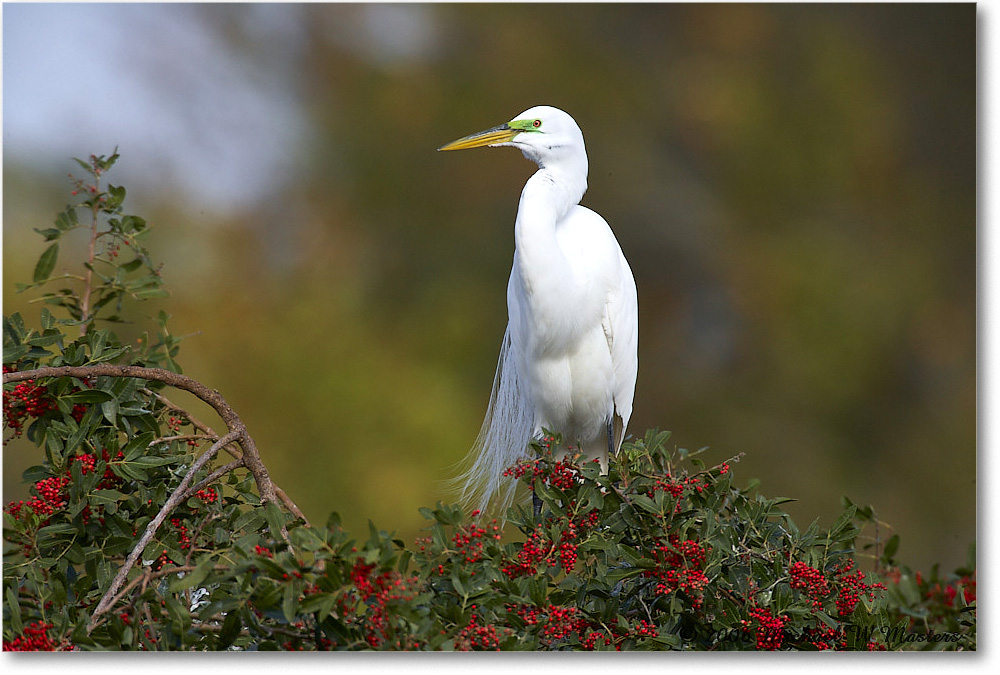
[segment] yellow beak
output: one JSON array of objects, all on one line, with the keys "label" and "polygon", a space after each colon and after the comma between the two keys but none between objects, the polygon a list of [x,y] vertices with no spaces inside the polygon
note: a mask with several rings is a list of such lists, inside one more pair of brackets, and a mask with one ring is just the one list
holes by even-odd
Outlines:
[{"label": "yellow beak", "polygon": [[446,151],[466,149],[488,146],[494,146],[508,142],[515,136],[523,130],[512,128],[507,124],[503,124],[493,128],[472,134],[451,142],[439,148],[438,151]]}]

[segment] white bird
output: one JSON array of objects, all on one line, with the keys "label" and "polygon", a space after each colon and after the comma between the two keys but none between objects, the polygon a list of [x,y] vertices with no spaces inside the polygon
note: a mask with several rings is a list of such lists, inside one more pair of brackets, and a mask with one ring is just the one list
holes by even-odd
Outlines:
[{"label": "white bird", "polygon": [[597,459],[606,473],[610,454],[618,454],[632,410],[637,370],[638,309],[636,287],[631,269],[609,225],[599,214],[579,204],[587,188],[588,163],[582,131],[570,115],[552,106],[529,108],[509,122],[443,145],[439,150],[512,146],[539,166],[522,189],[515,225],[515,252],[507,290],[508,324],[501,348],[489,406],[480,433],[467,458],[467,469],[458,480],[462,501],[485,510],[493,498],[503,510],[512,503],[516,481],[502,476],[504,470],[529,455],[529,441],[541,438],[544,429],[560,433],[566,443],[585,460]]}]

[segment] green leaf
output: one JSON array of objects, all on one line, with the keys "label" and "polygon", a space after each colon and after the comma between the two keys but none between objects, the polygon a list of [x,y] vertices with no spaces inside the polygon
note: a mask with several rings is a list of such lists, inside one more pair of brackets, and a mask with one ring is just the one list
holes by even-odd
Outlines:
[{"label": "green leaf", "polygon": [[264,521],[265,517],[260,509],[255,508],[244,512],[237,517],[233,522],[232,528],[234,532],[251,531],[258,529],[259,525]]},{"label": "green leaf", "polygon": [[831,543],[838,541],[850,527],[853,519],[857,511],[857,506],[851,503],[845,510],[834,524],[829,530],[827,540]]},{"label": "green leaf", "polygon": [[121,477],[144,482],[148,480],[148,474],[143,470],[129,463],[112,463],[111,465],[112,471]]},{"label": "green leaf", "polygon": [[118,403],[117,399],[112,398],[101,403],[101,409],[104,416],[113,426],[117,423],[118,407]]},{"label": "green leaf", "polygon": [[272,536],[279,537],[285,522],[284,515],[279,507],[274,502],[268,502],[263,508],[264,514],[268,524]]},{"label": "green leaf", "polygon": [[125,215],[122,220],[122,230],[127,233],[140,232],[146,228],[146,221],[142,217],[131,215]]},{"label": "green leaf", "polygon": [[528,578],[528,596],[536,606],[545,606],[547,603],[547,584],[544,578],[534,577]]},{"label": "green leaf", "polygon": [[75,208],[69,207],[57,216],[55,222],[58,229],[62,231],[67,231],[76,227],[79,223]]},{"label": "green leaf", "polygon": [[120,407],[119,414],[126,417],[137,417],[151,414],[151,411],[144,408],[132,406],[126,406],[124,407]]},{"label": "green leaf", "polygon": [[165,298],[170,296],[170,292],[165,289],[156,287],[158,288],[150,288],[132,293],[132,297],[141,300],[156,298]]},{"label": "green leaf", "polygon": [[63,338],[62,333],[56,330],[50,329],[40,334],[34,333],[30,334],[25,340],[25,344],[31,345],[37,347],[42,347],[57,344],[61,342]]},{"label": "green leaf", "polygon": [[893,534],[886,543],[882,555],[882,560],[887,561],[891,560],[899,548],[900,538],[898,534]]},{"label": "green leaf", "polygon": [[60,400],[65,401],[72,405],[79,404],[90,404],[97,403],[99,404],[112,399],[114,397],[109,393],[101,390],[93,389],[85,389],[61,396]]},{"label": "green leaf", "polygon": [[615,584],[623,579],[639,575],[643,573],[646,569],[639,567],[625,567],[610,571],[605,575],[604,580],[610,584]]},{"label": "green leaf", "polygon": [[136,257],[131,261],[121,264],[120,268],[126,272],[132,272],[142,266],[143,261],[140,257]]},{"label": "green leaf", "polygon": [[822,611],[814,611],[812,614],[819,619],[827,626],[832,629],[837,630],[840,628],[838,622]]},{"label": "green leaf", "polygon": [[143,468],[161,466],[181,462],[183,458],[177,457],[163,457],[148,455],[144,455],[136,458],[129,463]]},{"label": "green leaf", "polygon": [[6,591],[7,605],[9,609],[9,619],[12,629],[15,634],[22,634],[23,628],[21,617],[19,600],[15,589],[13,585],[8,585]]},{"label": "green leaf", "polygon": [[648,496],[640,494],[632,496],[632,503],[643,510],[653,514],[658,514],[662,512],[653,501]]},{"label": "green leaf", "polygon": [[138,457],[142,456],[155,436],[156,435],[150,432],[145,432],[134,437],[121,449],[126,462],[134,461]]},{"label": "green leaf", "polygon": [[3,322],[3,330],[5,340],[10,340],[16,343],[20,343],[22,338],[26,332],[26,328],[22,316],[17,311],[9,316],[4,315]]},{"label": "green leaf", "polygon": [[183,577],[176,578],[170,583],[168,591],[172,592],[176,592],[200,585],[212,570],[213,559],[211,555],[206,555],[198,564],[195,570],[185,573]]},{"label": "green leaf", "polygon": [[55,318],[47,308],[43,307],[40,312],[39,317],[40,323],[44,331],[45,330],[49,330],[54,328],[56,324]]},{"label": "green leaf", "polygon": [[47,457],[62,457],[64,449],[64,446],[62,440],[54,434],[46,434],[45,440],[46,450]]},{"label": "green leaf", "polygon": [[298,527],[289,532],[291,539],[294,546],[302,548],[309,551],[317,550],[323,546],[325,542],[320,537],[314,528]]},{"label": "green leaf", "polygon": [[77,531],[77,527],[69,523],[57,523],[40,528],[37,532],[36,537],[39,542],[65,535],[75,534]]},{"label": "green leaf", "polygon": [[91,407],[86,412],[80,422],[78,429],[67,438],[66,445],[68,449],[73,450],[81,446],[99,421],[100,413],[98,407]]},{"label": "green leaf", "polygon": [[399,561],[397,565],[397,569],[400,573],[405,574],[408,568],[410,561],[412,557],[412,552],[408,550],[404,550],[400,557]]},{"label": "green leaf", "polygon": [[218,649],[223,649],[231,645],[239,634],[243,624],[240,620],[238,611],[229,611],[223,623],[219,636],[219,640]]},{"label": "green leaf", "polygon": [[298,590],[296,584],[290,583],[285,584],[282,602],[282,612],[287,621],[291,623],[295,620],[297,605]]},{"label": "green leaf", "polygon": [[118,152],[118,147],[116,146],[113,151],[111,155],[105,159],[103,155],[99,159],[99,164],[102,170],[106,171],[110,169],[115,163],[119,159],[120,155]]},{"label": "green leaf", "polygon": [[34,231],[43,236],[46,242],[55,240],[61,237],[63,233],[63,230],[56,228],[46,228],[44,229],[34,228]]},{"label": "green leaf", "polygon": [[175,632],[179,633],[183,633],[186,629],[191,619],[186,607],[181,606],[176,596],[171,594],[166,594],[163,598],[167,612],[170,618]]},{"label": "green leaf", "polygon": [[48,468],[38,465],[37,465],[26,468],[22,474],[22,480],[26,483],[33,483],[51,477],[52,474]]},{"label": "green leaf", "polygon": [[116,490],[110,489],[99,489],[90,494],[90,502],[96,505],[105,504],[111,504],[126,498],[126,495]]},{"label": "green leaf", "polygon": [[24,345],[17,345],[15,346],[6,346],[4,350],[4,363],[16,363],[26,356],[31,351],[31,347]]},{"label": "green leaf", "polygon": [[122,186],[108,185],[108,192],[110,197],[108,205],[109,210],[110,209],[118,208],[124,200],[126,196],[126,189]]},{"label": "green leaf", "polygon": [[35,267],[33,275],[33,282],[38,283],[47,280],[51,275],[55,267],[58,256],[59,248],[58,243],[52,243],[41,255]]}]

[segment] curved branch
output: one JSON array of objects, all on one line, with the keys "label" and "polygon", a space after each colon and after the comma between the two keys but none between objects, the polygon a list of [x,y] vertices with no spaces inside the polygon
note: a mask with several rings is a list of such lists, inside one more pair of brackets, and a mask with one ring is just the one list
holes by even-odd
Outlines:
[{"label": "curved branch", "polygon": [[186,489],[181,499],[185,500],[216,481],[223,476],[236,469],[243,466],[242,458],[233,461],[215,470],[197,484]]},{"label": "curved branch", "polygon": [[[208,436],[204,440],[214,440],[218,438],[217,434],[208,425],[194,417],[186,410],[177,405],[161,394],[144,388],[144,393],[154,397],[169,409],[184,415],[188,422]],[[274,484],[274,489],[278,498],[292,514],[303,521],[307,526],[311,526],[309,520],[297,505],[280,486]],[[242,460],[242,455],[234,451],[230,446],[223,448],[237,460]]]},{"label": "curved branch", "polygon": [[243,422],[218,391],[212,389],[189,377],[162,369],[128,365],[96,364],[88,366],[68,366],[46,367],[2,374],[4,383],[55,377],[67,377],[86,378],[98,376],[125,377],[156,381],[190,392],[213,408],[229,429],[230,440],[236,440],[243,452],[243,464],[253,475],[263,503],[278,502],[277,494],[266,467],[260,458],[258,451]]}]

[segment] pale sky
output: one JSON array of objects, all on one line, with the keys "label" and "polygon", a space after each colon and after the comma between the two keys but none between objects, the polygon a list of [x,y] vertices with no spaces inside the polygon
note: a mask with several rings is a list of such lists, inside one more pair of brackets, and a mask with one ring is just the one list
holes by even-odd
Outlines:
[{"label": "pale sky", "polygon": [[239,58],[217,39],[189,6],[170,4],[100,4],[90,5],[4,4],[3,9],[3,150],[5,162],[31,162],[43,168],[72,166],[69,157],[110,153],[117,144],[122,154],[121,166],[132,183],[174,182],[194,203],[220,210],[247,207],[274,194],[284,181],[294,178],[294,151],[303,141],[308,129],[298,106],[294,77],[299,13],[295,6],[246,5],[245,21],[259,25],[265,58]]}]

